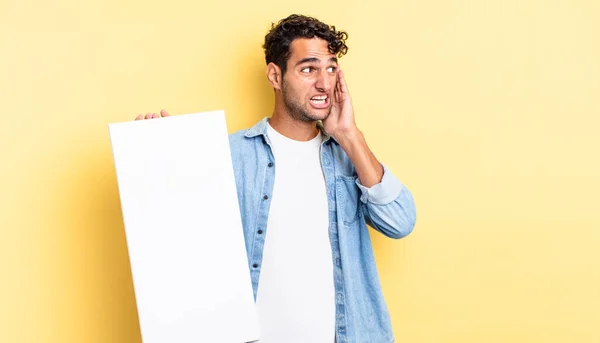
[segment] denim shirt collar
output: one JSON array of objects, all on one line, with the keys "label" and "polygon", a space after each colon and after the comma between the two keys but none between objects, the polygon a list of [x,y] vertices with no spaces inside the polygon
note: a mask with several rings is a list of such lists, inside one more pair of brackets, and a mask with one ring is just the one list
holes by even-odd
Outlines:
[{"label": "denim shirt collar", "polygon": [[[265,117],[252,127],[245,132],[244,136],[250,138],[255,137],[260,135],[266,138],[267,130],[267,123],[270,117]],[[324,137],[323,142],[327,142],[330,139],[337,144],[338,144],[334,137],[326,132],[322,123],[319,119],[317,122],[317,127],[322,133]]]}]

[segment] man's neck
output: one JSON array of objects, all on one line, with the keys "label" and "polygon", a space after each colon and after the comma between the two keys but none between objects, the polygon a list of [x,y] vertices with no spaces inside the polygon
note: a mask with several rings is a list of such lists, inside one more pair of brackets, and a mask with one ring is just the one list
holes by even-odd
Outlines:
[{"label": "man's neck", "polygon": [[279,111],[276,108],[269,122],[272,128],[285,137],[298,141],[308,141],[316,137],[318,133],[318,129],[316,126],[316,121],[303,121],[295,119],[285,111]]}]

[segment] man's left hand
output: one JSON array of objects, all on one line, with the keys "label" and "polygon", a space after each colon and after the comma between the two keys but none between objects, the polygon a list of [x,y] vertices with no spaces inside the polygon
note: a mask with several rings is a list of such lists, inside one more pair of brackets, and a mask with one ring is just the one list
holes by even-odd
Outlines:
[{"label": "man's left hand", "polygon": [[356,133],[357,129],[354,118],[353,107],[352,103],[344,77],[342,70],[340,69],[337,73],[336,85],[333,93],[332,106],[330,114],[323,122],[323,126],[328,133],[337,139],[342,139],[344,135]]}]

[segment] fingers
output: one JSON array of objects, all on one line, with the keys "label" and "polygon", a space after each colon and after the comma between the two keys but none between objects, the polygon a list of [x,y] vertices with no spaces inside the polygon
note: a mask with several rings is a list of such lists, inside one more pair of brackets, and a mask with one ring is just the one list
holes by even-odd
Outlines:
[{"label": "fingers", "polygon": [[345,95],[342,88],[342,73],[340,69],[336,75],[337,80],[334,92],[335,96],[335,100],[339,102],[343,101],[345,99],[344,95]]},{"label": "fingers", "polygon": [[152,119],[163,117],[167,117],[171,115],[164,109],[160,111],[160,115],[159,113],[148,113],[144,115],[143,114],[139,114],[135,119],[135,120]]},{"label": "fingers", "polygon": [[342,94],[347,94],[348,92],[347,84],[346,83],[343,73],[344,72],[340,69],[338,72],[338,84],[340,88],[339,88]]}]

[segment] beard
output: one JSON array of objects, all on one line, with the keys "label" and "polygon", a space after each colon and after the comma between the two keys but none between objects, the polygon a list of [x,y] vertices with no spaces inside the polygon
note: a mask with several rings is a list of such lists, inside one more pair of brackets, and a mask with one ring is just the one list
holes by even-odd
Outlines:
[{"label": "beard", "polygon": [[315,113],[310,113],[307,103],[302,104],[299,99],[293,96],[293,92],[289,90],[287,82],[283,81],[282,88],[283,101],[286,108],[291,117],[297,120],[306,122],[310,122],[320,120],[325,120],[329,115],[331,111],[331,105],[329,108],[326,115],[323,117]]}]

